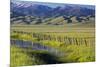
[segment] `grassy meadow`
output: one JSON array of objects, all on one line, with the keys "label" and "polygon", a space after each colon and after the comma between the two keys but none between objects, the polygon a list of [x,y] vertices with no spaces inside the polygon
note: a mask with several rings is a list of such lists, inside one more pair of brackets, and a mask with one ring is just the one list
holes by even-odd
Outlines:
[{"label": "grassy meadow", "polygon": [[[52,64],[65,63],[82,62],[91,62],[95,61],[95,28],[94,24],[90,23],[92,24],[77,24],[61,25],[11,25],[11,40],[16,40],[31,41],[33,43],[39,43],[44,46],[52,48],[57,50],[57,52],[54,50],[49,49],[49,48],[45,50],[33,50],[32,47],[35,47],[34,44],[27,48],[18,47],[16,44],[12,44],[11,47],[11,67],[22,66],[34,65],[47,64]],[[52,52],[49,52],[50,51]]]}]

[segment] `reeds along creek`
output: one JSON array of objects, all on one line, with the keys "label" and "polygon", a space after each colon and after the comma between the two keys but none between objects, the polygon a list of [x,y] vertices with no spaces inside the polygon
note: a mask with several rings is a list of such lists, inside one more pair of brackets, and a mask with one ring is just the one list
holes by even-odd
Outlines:
[{"label": "reeds along creek", "polygon": [[[11,59],[11,63],[13,67],[13,65],[18,66],[23,66],[23,64],[25,65],[31,65],[44,64],[48,64],[63,63],[80,62],[90,62],[95,61],[95,39],[94,35],[92,35],[89,33],[69,33],[61,32],[63,33],[51,32],[34,32],[18,31],[12,31],[11,34],[11,55],[13,59]],[[19,53],[25,53],[25,55],[29,57],[28,59],[22,62],[21,61],[20,59],[25,59],[25,57],[20,57]],[[31,59],[30,58],[32,59],[34,56],[34,60],[29,60]],[[18,65],[17,64],[19,63],[20,61],[20,64]],[[16,50],[17,52],[14,51]],[[15,61],[16,59],[17,61]],[[18,61],[18,63],[16,62]],[[21,50],[23,51],[20,51]],[[16,57],[17,56],[19,57]],[[25,61],[25,64],[24,63]]]},{"label": "reeds along creek", "polygon": [[[49,32],[45,33],[34,33],[30,32],[32,33],[27,32],[15,31],[13,32],[16,33],[15,37],[19,35],[18,34],[23,35],[27,35],[23,37],[27,40],[30,40],[31,38],[31,41],[34,37],[35,39],[36,37],[37,41],[46,41],[46,40],[50,41],[54,41],[64,43],[66,45],[84,45],[88,46],[96,44],[95,43],[95,37],[93,36],[88,36],[87,33],[85,33],[82,35],[72,36],[74,35],[70,36],[72,35],[68,36],[67,33],[62,33],[59,35],[58,36],[56,32],[48,33]],[[28,38],[30,37],[30,39]],[[72,34],[72,33],[71,32],[71,34]],[[74,34],[74,33],[73,32],[73,34]],[[77,34],[78,34],[78,33],[77,32]],[[80,34],[81,34],[81,33],[80,32]],[[19,37],[20,37],[21,36],[19,36]],[[22,37],[22,39],[23,39],[23,38]]]}]

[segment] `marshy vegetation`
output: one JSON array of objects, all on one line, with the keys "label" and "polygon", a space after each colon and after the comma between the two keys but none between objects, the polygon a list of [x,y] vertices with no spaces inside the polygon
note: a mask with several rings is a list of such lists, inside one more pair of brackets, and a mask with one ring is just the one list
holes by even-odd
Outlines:
[{"label": "marshy vegetation", "polygon": [[[24,66],[33,65],[48,64],[52,64],[65,63],[82,62],[91,62],[95,61],[95,36],[94,29],[91,31],[86,31],[90,29],[90,28],[86,30],[85,29],[81,32],[79,33],[77,32],[79,29],[75,32],[69,32],[65,31],[61,32],[57,31],[58,32],[49,32],[50,29],[48,29],[48,32],[35,32],[34,29],[29,32],[29,30],[19,30],[21,29],[20,27],[16,27],[16,29],[14,28],[11,32],[11,65],[12,67],[17,66]],[[38,27],[36,28],[40,30],[43,28],[40,25],[40,29]],[[24,29],[23,26],[22,28]],[[57,29],[56,26],[55,28]]]}]

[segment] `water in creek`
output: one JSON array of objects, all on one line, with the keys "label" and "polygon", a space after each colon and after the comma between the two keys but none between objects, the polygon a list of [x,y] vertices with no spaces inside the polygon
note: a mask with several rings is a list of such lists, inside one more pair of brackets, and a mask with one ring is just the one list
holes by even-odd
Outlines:
[{"label": "water in creek", "polygon": [[16,45],[22,48],[29,48],[30,47],[34,50],[43,50],[47,51],[56,55],[60,55],[59,56],[63,55],[63,53],[52,47],[45,46],[39,43],[34,43],[30,41],[18,40],[11,40],[10,43],[11,41],[11,45]]}]

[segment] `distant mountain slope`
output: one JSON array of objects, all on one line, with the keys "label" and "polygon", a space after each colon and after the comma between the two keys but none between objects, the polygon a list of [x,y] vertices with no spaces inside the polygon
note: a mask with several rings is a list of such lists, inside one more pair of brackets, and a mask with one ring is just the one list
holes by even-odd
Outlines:
[{"label": "distant mountain slope", "polygon": [[64,24],[72,22],[82,22],[84,20],[86,21],[92,18],[95,18],[95,6],[91,5],[80,5],[76,4],[78,5],[74,4],[63,4],[47,3],[36,2],[28,1],[11,1],[11,12],[10,10],[11,16],[11,23],[12,23],[16,24],[14,23],[29,24],[52,24],[57,25]]},{"label": "distant mountain slope", "polygon": [[12,15],[10,16],[17,16],[28,15],[40,17],[51,17],[55,15],[56,16],[67,15],[67,16],[71,15],[78,16],[82,16],[93,15],[94,17],[95,13],[94,7],[89,5],[90,6],[84,5],[77,5],[73,4],[75,5],[69,4],[63,4],[63,6],[57,6],[56,8],[52,8],[51,6],[46,5],[42,5],[39,3],[40,4],[32,2],[28,1],[30,2],[24,1],[18,1],[16,2],[11,2],[11,11]]}]

